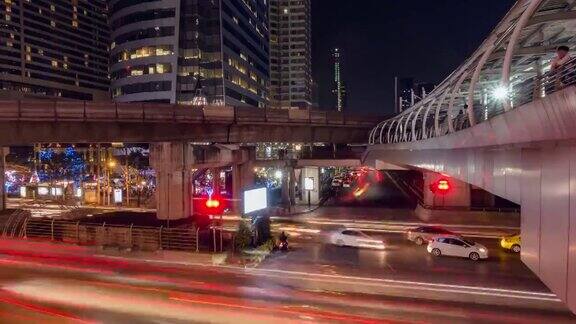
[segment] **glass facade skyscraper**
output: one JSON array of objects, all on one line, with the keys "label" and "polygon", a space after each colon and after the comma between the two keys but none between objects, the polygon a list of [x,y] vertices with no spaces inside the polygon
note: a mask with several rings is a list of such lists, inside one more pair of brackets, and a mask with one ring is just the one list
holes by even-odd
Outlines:
[{"label": "glass facade skyscraper", "polygon": [[269,51],[268,6],[265,0],[153,0],[117,1],[112,0],[110,5],[112,28],[112,92],[115,100],[126,102],[142,101],[193,104],[199,88],[209,105],[221,105],[266,107],[268,100],[269,72]]},{"label": "glass facade skyscraper", "polygon": [[22,0],[3,1],[0,9],[0,97],[4,99],[35,98],[48,97],[87,100],[109,100],[108,53],[110,38],[107,16],[106,1],[99,0],[38,1]]}]

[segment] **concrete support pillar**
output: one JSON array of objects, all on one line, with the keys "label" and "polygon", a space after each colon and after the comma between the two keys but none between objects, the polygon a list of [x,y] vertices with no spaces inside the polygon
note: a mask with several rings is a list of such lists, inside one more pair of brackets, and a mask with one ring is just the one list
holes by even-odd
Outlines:
[{"label": "concrete support pillar", "polygon": [[280,187],[281,187],[281,198],[282,204],[285,208],[286,207],[290,206],[289,184],[289,177],[286,173],[286,170],[283,170],[283,174]]},{"label": "concrete support pillar", "polygon": [[281,195],[282,201],[285,206],[292,206],[296,204],[295,197],[296,190],[295,190],[297,180],[296,179],[294,167],[291,164],[282,169],[283,175],[281,187]]},{"label": "concrete support pillar", "polygon": [[241,201],[244,190],[254,187],[255,181],[253,162],[255,160],[249,160],[244,163],[233,165],[232,169],[233,189],[233,195],[234,201]]},{"label": "concrete support pillar", "polygon": [[0,147],[0,211],[6,209],[6,203],[5,182],[5,164],[6,166],[5,158],[8,153],[8,148],[6,148]]},{"label": "concrete support pillar", "polygon": [[[469,184],[450,177],[445,176],[434,172],[424,172],[423,204],[429,207],[471,207],[471,189]],[[443,194],[432,193],[431,186],[437,183],[440,179],[444,179],[448,180],[450,188],[447,193]]]},{"label": "concrete support pillar", "polygon": [[295,171],[294,167],[289,167],[287,172],[288,180],[289,191],[288,191],[290,203],[291,205],[292,206],[296,204],[296,199],[295,194],[296,196],[296,191],[295,189],[297,180],[295,175]]},{"label": "concrete support pillar", "polygon": [[152,144],[150,148],[150,161],[152,166],[156,172],[157,183],[156,190],[157,218],[165,220],[176,220],[190,217],[192,214],[192,178],[194,158],[192,146],[187,143],[177,142],[164,143]]},{"label": "concrete support pillar", "polygon": [[[301,179],[300,187],[302,191],[302,197],[301,204],[308,204],[309,202],[308,196],[310,198],[310,205],[318,205],[320,200],[320,173],[318,167],[305,167],[301,169],[301,174],[300,181]],[[310,191],[310,195],[307,191],[305,185],[306,178],[312,178],[314,185],[314,190]]]},{"label": "concrete support pillar", "polygon": [[576,146],[551,146],[546,148],[523,149],[521,154],[522,158],[522,176],[519,188],[521,192],[521,238],[522,260],[562,301],[566,302],[571,311],[576,312],[576,225],[576,172]]}]

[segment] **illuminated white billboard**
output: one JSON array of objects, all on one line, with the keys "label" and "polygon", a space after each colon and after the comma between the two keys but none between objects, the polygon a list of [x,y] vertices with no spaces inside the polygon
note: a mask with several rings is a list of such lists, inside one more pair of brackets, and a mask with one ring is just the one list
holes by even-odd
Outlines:
[{"label": "illuminated white billboard", "polygon": [[114,189],[113,194],[114,199],[114,203],[122,203],[123,197],[123,193],[122,189]]},{"label": "illuminated white billboard", "polygon": [[258,188],[260,189],[249,190],[245,191],[243,196],[244,214],[248,214],[253,212],[262,210],[267,208],[267,188]]},{"label": "illuminated white billboard", "polygon": [[308,191],[312,191],[315,190],[314,182],[314,178],[312,177],[306,177],[304,183],[304,189]]},{"label": "illuminated white billboard", "polygon": [[47,187],[38,187],[37,189],[38,195],[43,196],[45,196],[49,194],[50,193],[50,189]]}]

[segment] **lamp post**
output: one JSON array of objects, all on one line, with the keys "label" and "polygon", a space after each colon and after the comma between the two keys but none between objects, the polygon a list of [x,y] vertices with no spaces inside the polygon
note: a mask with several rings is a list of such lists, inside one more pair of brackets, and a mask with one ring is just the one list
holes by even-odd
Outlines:
[{"label": "lamp post", "polygon": [[304,190],[308,191],[307,192],[308,198],[308,208],[311,208],[311,191],[313,191],[315,187],[314,178],[315,177],[306,177],[304,180]]},{"label": "lamp post", "polygon": [[112,171],[116,166],[116,161],[110,158],[107,163],[106,176],[107,176],[106,181],[106,191],[107,205],[111,205],[111,195],[112,191],[111,180],[111,175]]}]

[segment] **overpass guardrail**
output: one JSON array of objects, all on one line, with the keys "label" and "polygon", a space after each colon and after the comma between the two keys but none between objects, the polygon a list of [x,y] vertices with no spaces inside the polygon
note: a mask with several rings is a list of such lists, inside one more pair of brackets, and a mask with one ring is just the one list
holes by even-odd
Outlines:
[{"label": "overpass guardrail", "polygon": [[[440,95],[431,95],[395,117],[382,122],[369,133],[369,144],[387,144],[418,141],[442,136],[469,128],[473,125],[487,121],[510,110],[550,95],[567,87],[576,85],[576,56],[558,68],[530,78],[513,80],[508,89],[500,89],[499,98],[494,98],[486,103],[475,99],[473,105],[470,109],[464,100],[449,100],[446,93],[439,92]],[[463,95],[453,92],[454,98]],[[482,97],[478,93],[475,98]],[[496,93],[489,96],[496,97]]]},{"label": "overpass guardrail", "polygon": [[234,124],[294,124],[340,126],[345,127],[373,127],[379,118],[371,116],[348,115],[338,112],[314,110],[279,109],[243,107],[216,106],[194,107],[181,105],[149,103],[127,103],[47,100],[0,100],[0,121],[48,121],[55,122],[62,121],[95,122],[134,122],[157,123],[211,123]]}]

